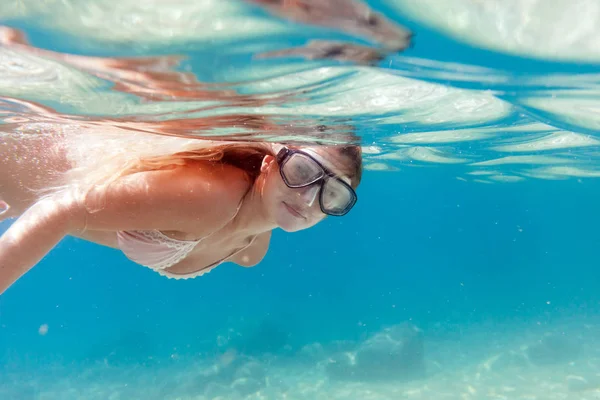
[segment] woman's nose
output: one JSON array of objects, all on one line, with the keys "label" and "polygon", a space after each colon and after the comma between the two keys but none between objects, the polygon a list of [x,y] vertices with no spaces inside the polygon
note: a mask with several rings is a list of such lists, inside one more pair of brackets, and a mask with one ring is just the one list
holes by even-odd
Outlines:
[{"label": "woman's nose", "polygon": [[310,208],[313,204],[316,198],[319,191],[319,185],[312,185],[305,188],[303,188],[299,195]]}]

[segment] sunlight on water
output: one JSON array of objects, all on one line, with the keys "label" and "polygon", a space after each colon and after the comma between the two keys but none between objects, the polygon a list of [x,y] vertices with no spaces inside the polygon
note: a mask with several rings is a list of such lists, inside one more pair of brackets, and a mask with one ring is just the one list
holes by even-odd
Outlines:
[{"label": "sunlight on water", "polygon": [[[553,60],[553,55],[580,60],[593,58],[598,35],[592,26],[564,17],[560,23],[569,28],[572,35],[561,39],[547,33],[556,28],[554,18],[537,17],[549,24],[532,24],[527,21],[542,4],[536,1],[480,2],[466,0],[422,7],[411,1],[384,2],[394,13],[379,14],[381,22],[365,27],[340,18],[324,2],[320,6],[325,19],[320,20],[274,5],[263,10],[260,2],[154,2],[150,8],[129,0],[117,2],[105,1],[88,8],[86,1],[46,2],[23,1],[0,6],[0,15],[11,22],[39,20],[41,29],[52,29],[68,36],[70,44],[79,56],[31,46],[20,31],[5,26],[2,31],[0,91],[7,105],[17,99],[42,104],[60,114],[43,117],[69,125],[85,116],[88,123],[102,117],[103,122],[122,127],[136,120],[138,128],[151,132],[212,137],[253,137],[266,140],[314,138],[327,141],[323,133],[314,136],[315,125],[328,125],[333,132],[354,131],[362,135],[364,144],[379,146],[381,151],[366,157],[366,167],[375,170],[397,170],[407,160],[418,163],[465,163],[463,178],[469,179],[472,166],[481,167],[515,153],[528,153],[532,157],[543,151],[546,162],[554,159],[585,172],[584,176],[595,176],[595,164],[581,165],[582,149],[598,144],[592,133],[597,129],[598,101],[592,89],[598,86],[598,74],[514,74],[505,70],[438,60],[411,56],[387,50],[404,47],[408,30],[391,19],[396,14],[423,19],[423,23],[456,34],[457,39],[486,39],[476,44],[511,53],[525,53]],[[134,59],[85,56],[87,51],[165,52],[165,45],[182,45],[170,55]],[[523,177],[545,179],[565,175],[549,168],[545,173],[533,173],[523,168],[511,171]],[[347,18],[362,16],[369,7],[357,2],[347,10]],[[231,127],[231,121],[261,118],[264,123]],[[582,1],[580,11],[593,16],[597,7]],[[558,12],[568,3],[557,0],[548,8]],[[48,18],[56,12],[72,18]],[[5,114],[5,122],[14,121],[15,115]],[[570,158],[558,152],[570,149]],[[397,131],[391,138],[381,132]],[[299,44],[290,47],[286,44],[291,40]],[[206,60],[217,68],[207,69]],[[180,57],[189,51],[192,58]],[[192,52],[201,51],[199,60]],[[434,12],[420,15],[427,8]],[[499,18],[499,26],[490,19]],[[419,50],[418,38],[413,45]]]},{"label": "sunlight on water", "polygon": [[597,21],[600,16],[600,4],[594,1],[584,0],[454,0],[441,3],[435,0],[384,0],[384,3],[401,13],[405,13],[426,25],[442,31],[456,38],[477,46],[504,52],[547,59],[595,62],[600,61],[600,38]]}]

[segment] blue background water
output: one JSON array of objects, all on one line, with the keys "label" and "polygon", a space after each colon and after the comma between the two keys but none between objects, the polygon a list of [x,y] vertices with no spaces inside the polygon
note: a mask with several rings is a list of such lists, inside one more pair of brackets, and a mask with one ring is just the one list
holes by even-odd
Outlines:
[{"label": "blue background water", "polygon": [[[27,358],[36,363],[57,358],[75,362],[91,355],[105,356],[119,345],[121,338],[141,334],[131,342],[144,341],[148,347],[139,351],[142,361],[149,351],[156,357],[205,351],[214,347],[216,334],[232,327],[249,336],[256,330],[256,321],[267,320],[289,335],[289,343],[295,347],[315,342],[360,338],[385,326],[410,320],[425,331],[426,336],[450,333],[470,324],[491,321],[499,324],[514,321],[544,324],[568,315],[593,316],[600,310],[600,273],[597,267],[597,198],[600,188],[596,180],[518,183],[510,186],[471,184],[457,180],[442,170],[433,169],[393,173],[367,172],[359,193],[361,202],[345,219],[330,218],[312,230],[289,234],[276,231],[271,250],[261,265],[248,269],[226,264],[202,278],[186,281],[167,280],[126,260],[120,253],[68,238],[36,268],[1,298],[1,339],[4,361]],[[40,336],[37,328],[48,323],[48,335]]]}]

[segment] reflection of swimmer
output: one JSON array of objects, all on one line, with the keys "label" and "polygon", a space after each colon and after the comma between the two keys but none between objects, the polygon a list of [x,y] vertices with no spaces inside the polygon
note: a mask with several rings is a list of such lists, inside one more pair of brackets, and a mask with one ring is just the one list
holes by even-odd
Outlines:
[{"label": "reflection of swimmer", "polygon": [[347,42],[324,40],[310,40],[307,45],[257,54],[258,58],[293,56],[299,56],[309,59],[328,59],[340,61],[350,61],[359,64],[369,65],[377,62],[384,58],[388,53],[402,51],[410,46],[412,33],[405,28],[389,20],[385,16],[370,9],[368,5],[357,0],[246,0],[253,3],[259,4],[273,13],[293,21],[337,29],[345,33],[368,39],[377,45],[373,47]]},{"label": "reflection of swimmer", "polygon": [[0,197],[12,206],[4,217],[19,217],[0,238],[0,294],[36,264],[66,235],[78,236],[94,242],[119,249],[132,260],[153,269],[162,275],[174,278],[189,278],[201,275],[227,260],[246,267],[260,262],[268,249],[272,230],[279,227],[286,231],[296,231],[312,227],[328,215],[344,216],[356,202],[355,190],[360,181],[362,166],[360,146],[352,144],[324,146],[242,142],[212,142],[120,130],[112,135],[105,126],[93,134],[81,134],[80,141],[67,134],[46,135],[24,139],[16,135],[4,137],[0,143],[0,156],[5,163],[0,182]]},{"label": "reflection of swimmer", "polygon": [[181,101],[198,100],[223,101],[232,106],[258,106],[280,102],[289,99],[288,95],[265,97],[240,94],[225,85],[203,83],[198,81],[194,73],[175,70],[183,58],[178,56],[167,56],[124,58],[96,57],[61,53],[32,46],[21,31],[5,26],[0,26],[0,46],[8,47],[23,52],[58,61],[114,84],[112,90],[135,95],[148,101]]},{"label": "reflection of swimmer", "polygon": [[298,22],[337,29],[345,33],[363,37],[380,45],[388,51],[400,51],[408,47],[412,35],[410,31],[396,23],[386,18],[383,14],[373,11],[367,4],[357,0],[245,0],[259,5],[277,15]]},{"label": "reflection of swimmer", "polygon": [[321,59],[330,59],[340,61],[351,61],[360,64],[370,64],[380,61],[385,57],[385,53],[371,47],[342,42],[319,40],[313,40],[304,46],[262,53],[257,58],[283,57],[286,56],[301,56],[308,60]]}]

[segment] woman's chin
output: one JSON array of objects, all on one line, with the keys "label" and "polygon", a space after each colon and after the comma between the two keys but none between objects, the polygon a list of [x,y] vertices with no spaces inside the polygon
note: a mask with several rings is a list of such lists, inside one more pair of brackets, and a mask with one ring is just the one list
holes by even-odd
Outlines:
[{"label": "woman's chin", "polygon": [[319,218],[305,211],[304,214],[300,214],[300,212],[293,209],[290,210],[288,205],[282,202],[276,212],[276,223],[281,229],[287,232],[294,232],[310,228],[317,224],[322,218]]},{"label": "woman's chin", "polygon": [[284,204],[278,211],[277,222],[278,226],[283,230],[287,232],[295,232],[307,228],[308,226],[306,219],[301,218],[291,213],[286,209]]},{"label": "woman's chin", "polygon": [[306,228],[306,224],[299,223],[301,222],[288,217],[282,217],[284,218],[280,218],[278,222],[278,226],[283,230],[287,232],[295,232]]}]

